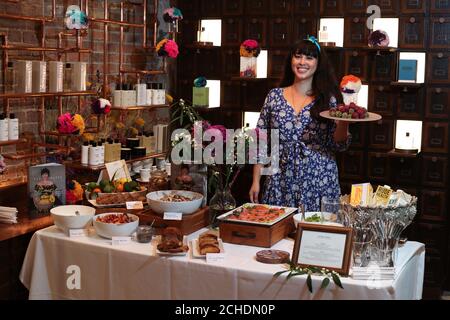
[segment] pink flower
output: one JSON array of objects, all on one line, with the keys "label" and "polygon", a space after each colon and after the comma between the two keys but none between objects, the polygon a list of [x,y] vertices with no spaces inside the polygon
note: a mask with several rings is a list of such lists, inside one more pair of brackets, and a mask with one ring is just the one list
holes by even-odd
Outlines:
[{"label": "pink flower", "polygon": [[70,113],[66,113],[58,117],[57,124],[58,133],[59,132],[65,134],[70,134],[77,130],[77,129],[72,123],[72,117]]},{"label": "pink flower", "polygon": [[179,52],[178,46],[176,42],[172,40],[168,40],[166,44],[164,45],[164,49],[167,53],[169,57],[174,58],[175,58],[178,56]]},{"label": "pink flower", "polygon": [[258,42],[256,40],[248,39],[243,42],[243,45],[248,49],[253,50],[258,48],[259,46]]}]

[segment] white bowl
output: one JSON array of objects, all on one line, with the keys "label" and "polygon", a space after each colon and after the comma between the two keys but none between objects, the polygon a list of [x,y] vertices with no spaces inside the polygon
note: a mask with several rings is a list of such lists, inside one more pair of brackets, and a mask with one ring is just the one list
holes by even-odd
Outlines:
[{"label": "white bowl", "polygon": [[[301,215],[300,213],[293,216],[295,227],[297,228],[298,223],[302,222],[303,223],[307,223],[318,224],[334,226],[342,226],[342,224],[328,221],[324,221],[323,223],[319,222],[315,222],[301,221]],[[319,218],[322,214],[322,212],[305,212],[305,219],[306,219],[313,216],[315,214],[319,216]],[[329,220],[332,214],[332,213],[325,212],[324,215],[325,220]]]},{"label": "white bowl", "polygon": [[110,239],[113,237],[124,237],[131,236],[135,231],[139,224],[139,217],[132,214],[127,214],[133,221],[129,223],[119,224],[106,223],[98,221],[98,218],[113,214],[124,214],[119,212],[118,213],[112,212],[110,213],[106,213],[97,215],[93,217],[93,224],[97,234],[102,237]]},{"label": "white bowl", "polygon": [[[203,195],[199,193],[189,191],[175,190],[167,190],[163,191],[157,191],[146,194],[148,204],[152,210],[156,213],[172,212],[181,213],[185,215],[194,213],[200,208],[203,199]],[[194,199],[191,201],[175,202],[163,201],[159,200],[164,196],[171,194],[177,194]]]},{"label": "white bowl", "polygon": [[[77,205],[63,205],[51,209],[50,212],[54,220],[55,225],[61,229],[66,232],[71,229],[81,229],[89,227],[91,224],[91,220],[95,213],[95,208],[87,206]],[[75,215],[77,211],[80,215]]]}]

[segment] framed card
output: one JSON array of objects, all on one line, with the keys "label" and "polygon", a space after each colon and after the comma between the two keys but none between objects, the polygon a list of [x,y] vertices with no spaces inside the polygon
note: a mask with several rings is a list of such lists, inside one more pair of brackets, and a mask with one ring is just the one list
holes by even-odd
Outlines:
[{"label": "framed card", "polygon": [[313,266],[335,271],[342,275],[348,275],[350,266],[353,239],[352,234],[353,232],[351,228],[339,227],[318,224],[304,223],[299,222],[291,262],[301,267]]}]

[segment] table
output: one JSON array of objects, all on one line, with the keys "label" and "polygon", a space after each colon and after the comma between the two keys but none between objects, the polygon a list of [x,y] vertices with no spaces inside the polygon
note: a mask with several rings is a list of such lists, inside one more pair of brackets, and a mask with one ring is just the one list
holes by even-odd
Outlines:
[{"label": "table", "polygon": [[[369,282],[342,277],[343,290],[332,284],[325,290],[319,290],[322,277],[313,276],[314,294],[308,292],[305,276],[294,277],[287,281],[284,275],[274,280],[273,274],[284,269],[284,265],[268,265],[257,262],[254,257],[261,248],[224,244],[227,259],[219,264],[207,264],[204,259],[194,259],[190,252],[185,257],[161,257],[156,254],[155,240],[148,244],[132,243],[121,246],[113,246],[109,240],[98,237],[93,230],[85,238],[70,238],[54,226],[36,232],[31,241],[22,268],[20,278],[23,283],[30,291],[29,299],[187,299],[237,299],[241,300],[306,299],[421,299],[424,273],[425,246],[417,242],[408,242],[399,249],[397,275],[395,281],[381,281]],[[79,266],[79,289],[67,286],[68,279],[72,283],[74,273],[70,266]],[[284,239],[273,247],[291,252],[295,241]],[[196,238],[204,229],[190,235],[189,240]]]}]

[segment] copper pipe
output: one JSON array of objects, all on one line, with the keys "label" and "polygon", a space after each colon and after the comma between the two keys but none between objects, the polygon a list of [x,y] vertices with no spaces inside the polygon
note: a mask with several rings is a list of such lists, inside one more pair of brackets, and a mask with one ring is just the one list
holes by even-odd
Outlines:
[{"label": "copper pipe", "polygon": [[83,91],[81,92],[59,92],[51,93],[47,92],[41,93],[18,93],[0,94],[0,98],[30,98],[49,97],[55,97],[62,96],[60,97],[79,96],[88,96],[95,95],[98,93],[94,91]]},{"label": "copper pipe", "polygon": [[[108,23],[104,23],[104,51],[103,56],[104,54],[103,75],[103,88],[102,92],[103,98],[107,98],[106,86],[107,84],[107,75],[109,71],[108,64]],[[104,20],[106,21],[108,18],[108,0],[104,0]]]},{"label": "copper pipe", "polygon": [[[119,49],[119,70],[121,70],[123,65],[123,49],[124,37],[124,33],[123,26],[120,26],[120,30]],[[120,4],[120,21],[123,21],[124,17],[124,4],[122,1]],[[120,73],[119,71],[119,82],[120,86],[122,86],[123,80],[123,73]]]},{"label": "copper pipe", "polygon": [[4,13],[0,13],[0,18],[12,19],[17,20],[34,21],[43,23],[48,22],[54,22],[56,18],[56,0],[52,0],[52,15],[49,17],[46,16],[42,17],[33,17],[17,15],[13,15]]},{"label": "copper pipe", "polygon": [[136,28],[143,28],[143,24],[139,24],[124,22],[117,21],[104,19],[90,18],[89,19],[90,21],[95,22],[107,24],[108,24],[131,27]]},{"label": "copper pipe", "polygon": [[68,53],[73,52],[88,53],[92,53],[92,49],[79,49],[75,47],[76,48],[65,48],[57,49],[59,48],[38,47],[26,47],[16,46],[6,45],[2,45],[0,48],[2,50],[20,50],[24,51],[43,52],[55,52]]},{"label": "copper pipe", "polygon": [[[3,89],[3,93],[6,94],[6,72],[8,64],[8,55],[7,51],[3,51],[3,57],[2,68],[3,72],[2,77]],[[9,109],[9,100],[6,98],[4,98],[4,113],[8,115]],[[8,38],[6,33],[1,33],[0,35],[3,39],[3,45],[7,46],[8,44]]]},{"label": "copper pipe", "polygon": [[120,70],[120,73],[123,74],[134,74],[138,75],[140,74],[149,75],[158,75],[165,74],[165,71],[163,70]]}]

